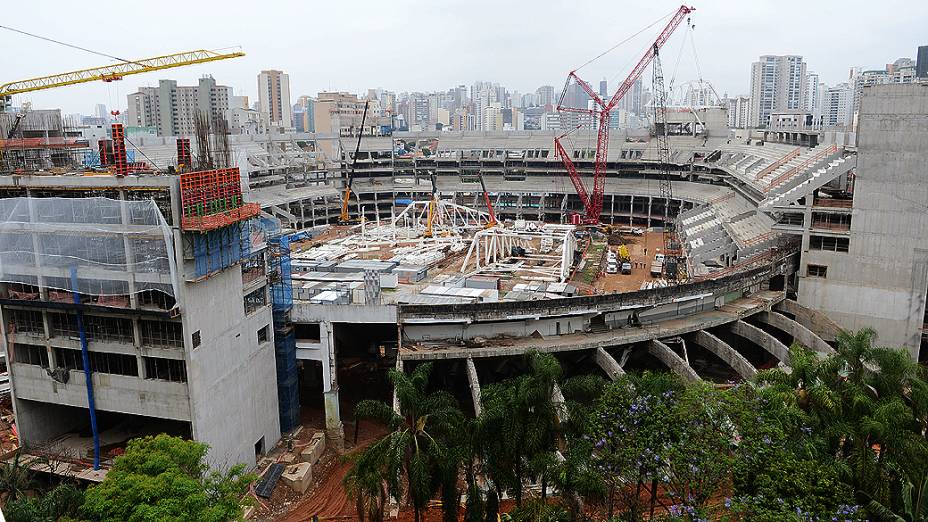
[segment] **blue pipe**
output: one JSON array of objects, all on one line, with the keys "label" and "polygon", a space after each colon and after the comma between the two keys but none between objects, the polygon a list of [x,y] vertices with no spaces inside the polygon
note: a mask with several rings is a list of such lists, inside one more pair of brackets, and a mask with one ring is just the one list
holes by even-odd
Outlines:
[{"label": "blue pipe", "polygon": [[[82,311],[77,307],[76,315],[82,354],[82,359],[88,399],[88,405],[93,439],[94,453],[94,470],[100,470],[100,445],[95,408],[92,374],[89,357],[88,343],[84,326]],[[77,271],[75,266],[70,266],[70,276],[73,300],[76,305],[80,305],[80,297],[77,290],[78,286],[77,281]]]}]

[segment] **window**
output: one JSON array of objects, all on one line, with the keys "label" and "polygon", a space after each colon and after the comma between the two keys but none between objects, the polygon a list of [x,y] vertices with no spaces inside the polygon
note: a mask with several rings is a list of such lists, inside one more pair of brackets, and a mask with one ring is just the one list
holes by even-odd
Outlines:
[{"label": "window", "polygon": [[84,369],[81,350],[77,350],[61,348],[55,348],[54,350],[56,366],[68,370],[78,370],[82,371]]},{"label": "window", "polygon": [[199,330],[196,330],[192,335],[192,344],[193,348],[196,348],[200,346],[201,342],[201,334]]},{"label": "window", "polygon": [[320,339],[320,327],[319,323],[299,323],[294,325],[295,329],[295,335],[296,339],[314,341],[318,342]]},{"label": "window", "polygon": [[810,236],[810,250],[820,250],[840,252],[848,252],[849,248],[849,238],[842,238],[819,236],[812,235],[814,236]]},{"label": "window", "polygon": [[187,382],[187,378],[185,364],[184,360],[179,360],[150,357],[143,357],[145,365],[145,378],[178,382]]},{"label": "window", "polygon": [[818,265],[814,265],[810,264],[807,268],[807,277],[818,277],[823,278],[827,277],[827,266]]},{"label": "window", "polygon": [[22,310],[9,310],[8,320],[14,324],[12,332],[25,333],[33,333],[44,337],[45,331],[41,312]]},{"label": "window", "polygon": [[143,345],[150,346],[174,348],[183,348],[184,344],[181,323],[169,321],[161,321],[141,320],[139,323],[140,328],[141,342]]},{"label": "window", "polygon": [[258,343],[263,343],[268,341],[269,335],[269,325],[266,325],[257,331],[257,335]]},{"label": "window", "polygon": [[138,377],[138,366],[136,357],[134,355],[89,351],[90,364],[92,371],[96,372]]},{"label": "window", "polygon": [[262,287],[248,294],[244,298],[244,307],[246,315],[250,314],[256,310],[267,305],[266,287]]},{"label": "window", "polygon": [[46,348],[42,346],[22,344],[14,344],[12,354],[13,362],[40,366],[44,368],[49,368],[49,363],[48,354]]}]

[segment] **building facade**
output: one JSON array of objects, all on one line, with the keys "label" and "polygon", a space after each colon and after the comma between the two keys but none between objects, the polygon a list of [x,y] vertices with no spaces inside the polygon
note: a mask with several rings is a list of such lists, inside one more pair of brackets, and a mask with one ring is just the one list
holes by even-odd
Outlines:
[{"label": "building facade", "polygon": [[[90,375],[97,423],[103,440],[116,445],[130,437],[165,432],[206,442],[211,448],[207,458],[212,467],[225,469],[239,462],[251,465],[280,439],[274,341],[263,236],[239,221],[210,232],[189,230],[178,177],[140,174],[124,176],[23,176],[16,182],[9,176],[0,177],[0,205],[13,212],[3,213],[5,224],[16,224],[16,234],[5,226],[0,238],[4,244],[0,274],[0,327],[9,367],[16,424],[22,446],[55,453],[77,450],[80,460],[91,456],[85,446],[91,425],[86,375]],[[23,248],[29,237],[29,255],[11,255],[11,241]],[[90,366],[85,370],[81,339],[85,337]],[[58,252],[69,255],[64,263]]]},{"label": "building facade", "polygon": [[158,87],[142,87],[137,92],[128,95],[127,125],[137,127],[155,127],[158,136],[193,136],[196,132],[196,119],[198,114],[206,114],[211,122],[227,119],[227,112],[232,105],[232,87],[218,85],[210,75],[199,79],[198,86],[179,86],[175,80],[160,80]]},{"label": "building facade", "polygon": [[751,76],[751,108],[749,126],[754,127],[764,127],[768,125],[771,113],[802,109],[805,97],[806,87],[806,64],[801,56],[791,55],[781,56],[765,55],[760,57],[760,61],[752,63]]},{"label": "building facade", "polygon": [[820,229],[817,240],[804,244],[798,296],[801,303],[826,313],[843,327],[849,329],[872,327],[878,332],[878,345],[906,347],[915,358],[923,344],[926,295],[928,290],[928,199],[923,167],[928,161],[928,85],[924,84],[867,86],[863,88],[857,140],[858,160],[852,198],[848,205],[839,205],[830,200],[816,198],[808,210],[812,215],[812,227]]},{"label": "building facade", "polygon": [[277,70],[264,70],[257,76],[258,88],[259,110],[267,128],[274,126],[285,128],[293,127],[290,96],[289,75]]}]

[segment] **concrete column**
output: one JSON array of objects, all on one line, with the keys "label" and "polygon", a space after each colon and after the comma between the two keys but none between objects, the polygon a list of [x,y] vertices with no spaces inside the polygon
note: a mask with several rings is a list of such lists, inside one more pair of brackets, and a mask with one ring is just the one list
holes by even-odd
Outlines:
[{"label": "concrete column", "polygon": [[554,382],[551,399],[554,406],[556,415],[559,422],[564,424],[568,419],[568,413],[563,394],[557,383]]},{"label": "concrete column", "polygon": [[481,404],[481,392],[478,375],[472,358],[466,358],[466,366],[470,390],[474,406],[475,415],[479,417],[482,411]]},{"label": "concrete column", "polygon": [[787,347],[777,339],[766,332],[741,320],[739,320],[733,323],[729,323],[728,327],[731,332],[756,344],[785,364],[789,364],[789,352]]},{"label": "concrete column", "polygon": [[696,343],[705,348],[729,364],[742,378],[747,379],[755,375],[757,371],[746,358],[735,350],[729,345],[714,335],[704,330],[698,330],[694,335]]},{"label": "concrete column", "polygon": [[830,345],[811,331],[799,323],[779,313],[764,311],[754,315],[761,321],[791,335],[796,342],[821,354],[835,353]]},{"label": "concrete column", "polygon": [[693,382],[701,380],[697,373],[688,365],[684,359],[666,345],[657,339],[654,339],[649,343],[648,352],[660,360],[665,364],[675,373],[679,375],[689,382]]},{"label": "concrete column", "polygon": [[[401,411],[398,396],[394,387],[392,404],[394,412],[398,415],[400,415]],[[398,372],[404,372],[404,365],[403,360],[398,357],[397,358],[395,369]]]},{"label": "concrete column", "polygon": [[612,381],[617,380],[620,376],[625,375],[625,372],[615,359],[602,347],[598,347],[594,353],[594,360]]},{"label": "concrete column", "polygon": [[651,217],[652,207],[653,197],[648,196],[648,201],[647,223],[646,227],[650,228],[651,226]]},{"label": "concrete column", "polygon": [[326,380],[323,384],[324,388],[323,394],[326,422],[326,434],[338,453],[342,452],[344,448],[344,428],[340,416],[340,405],[338,391],[336,349],[334,335],[334,326],[331,322],[323,321],[320,325],[320,339],[325,345],[327,356],[328,375]]}]

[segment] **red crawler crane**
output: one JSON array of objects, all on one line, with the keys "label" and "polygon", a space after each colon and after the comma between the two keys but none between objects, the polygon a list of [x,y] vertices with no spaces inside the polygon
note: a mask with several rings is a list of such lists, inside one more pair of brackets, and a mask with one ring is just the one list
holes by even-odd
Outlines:
[{"label": "red crawler crane", "polygon": [[[608,152],[611,111],[631,88],[653,59],[656,53],[680,24],[695,8],[682,5],[677,11],[657,38],[614,94],[608,101],[601,98],[592,87],[578,76],[576,70],[570,72],[557,106],[557,111],[587,114],[598,120],[597,146],[595,155],[593,193],[588,194],[576,167],[560,142],[567,134],[562,135],[554,139],[555,153],[563,162],[580,199],[584,206],[585,213],[572,218],[576,224],[598,224],[602,209],[606,165]],[[562,105],[572,79],[578,84],[594,102],[594,109],[567,107]]]}]

